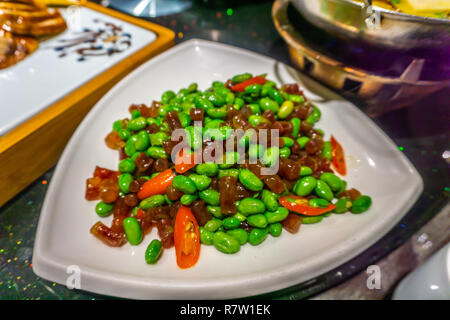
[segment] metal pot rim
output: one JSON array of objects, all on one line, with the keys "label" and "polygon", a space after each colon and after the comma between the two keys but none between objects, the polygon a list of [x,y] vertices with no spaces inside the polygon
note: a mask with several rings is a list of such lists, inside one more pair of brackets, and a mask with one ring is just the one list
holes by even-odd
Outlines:
[{"label": "metal pot rim", "polygon": [[[375,6],[373,7],[380,12],[382,16],[388,17],[392,19],[397,19],[401,20],[414,21],[422,23],[446,24],[450,26],[450,19],[440,18],[426,17],[415,15],[399,12],[394,11],[379,7]],[[355,6],[362,8],[364,7],[364,3],[351,0],[332,0],[334,1],[346,3]]]}]

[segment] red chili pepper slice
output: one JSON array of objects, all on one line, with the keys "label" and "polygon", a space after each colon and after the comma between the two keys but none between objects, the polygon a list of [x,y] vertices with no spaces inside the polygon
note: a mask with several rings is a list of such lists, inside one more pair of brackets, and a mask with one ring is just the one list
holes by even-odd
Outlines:
[{"label": "red chili pepper slice", "polygon": [[198,224],[190,208],[186,206],[180,206],[180,207],[177,213],[174,228],[174,242],[178,266],[183,269],[189,268],[195,265],[199,259],[200,251],[200,233]]},{"label": "red chili pepper slice", "polygon": [[141,200],[157,194],[164,194],[168,186],[170,186],[175,175],[171,169],[167,169],[159,174],[155,177],[145,182],[138,193],[138,196]]},{"label": "red chili pepper slice", "polygon": [[136,213],[136,217],[142,219],[144,219],[146,217],[145,213],[142,209],[138,209]]},{"label": "red chili pepper slice", "polygon": [[181,149],[178,154],[177,154],[174,167],[176,172],[180,174],[185,172],[194,167],[195,167],[195,157],[194,153],[191,153],[189,149],[185,148]]},{"label": "red chili pepper slice", "polygon": [[330,203],[327,208],[322,208],[312,207],[308,205],[308,199],[294,195],[290,195],[288,196],[280,197],[278,200],[281,205],[287,209],[294,212],[309,216],[315,216],[320,215],[333,210],[336,206]]},{"label": "red chili pepper slice", "polygon": [[333,165],[337,172],[342,175],[346,175],[346,166],[344,150],[337,140],[332,136],[331,137],[331,144],[333,160]]},{"label": "red chili pepper slice", "polygon": [[231,90],[235,91],[244,92],[246,87],[250,85],[257,84],[263,84],[268,81],[263,77],[259,76],[257,76],[242,82],[231,87]]}]

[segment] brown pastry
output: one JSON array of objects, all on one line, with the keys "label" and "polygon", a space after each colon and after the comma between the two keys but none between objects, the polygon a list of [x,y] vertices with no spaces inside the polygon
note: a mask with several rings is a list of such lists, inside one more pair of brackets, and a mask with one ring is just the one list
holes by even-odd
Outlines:
[{"label": "brown pastry", "polygon": [[39,36],[56,34],[61,32],[67,28],[65,21],[57,9],[41,7],[35,4],[13,2],[11,1],[0,1],[0,26],[7,31],[19,35]]},{"label": "brown pastry", "polygon": [[14,35],[9,32],[0,29],[0,69],[6,68],[17,63],[33,52],[37,49],[39,44],[37,40],[31,37],[29,37]]}]

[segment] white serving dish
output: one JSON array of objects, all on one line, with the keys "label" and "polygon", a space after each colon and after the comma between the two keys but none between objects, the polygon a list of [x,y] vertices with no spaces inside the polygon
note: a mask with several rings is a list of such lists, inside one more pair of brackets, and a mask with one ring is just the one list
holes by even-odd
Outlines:
[{"label": "white serving dish", "polygon": [[[216,299],[245,297],[273,291],[297,284],[322,274],[342,264],[365,250],[395,226],[417,199],[423,188],[423,182],[416,170],[390,139],[365,115],[357,108],[330,91],[275,60],[247,51],[226,45],[200,40],[190,40],[171,49],[146,63],[126,77],[98,102],[82,122],[70,140],[57,166],[42,208],[33,255],[33,269],[38,276],[65,285],[68,275],[66,271],[69,265],[78,265],[81,271],[81,289],[107,295],[143,299]],[[281,84],[299,81],[307,97],[313,99],[323,112],[318,127],[325,130],[327,139],[331,132],[343,145],[347,158],[348,173],[345,178],[350,185],[373,197],[373,205],[368,212],[358,215],[349,213],[332,216],[315,225],[303,225],[299,233],[292,235],[285,231],[280,238],[270,237],[259,246],[244,245],[236,255],[224,255],[212,247],[202,246],[200,259],[195,267],[185,270],[178,269],[173,250],[166,250],[157,265],[147,266],[143,256],[148,243],[157,236],[155,228],[140,246],[133,247],[128,244],[120,248],[109,248],[89,234],[90,227],[100,219],[94,212],[95,203],[84,200],[85,179],[91,175],[96,165],[115,169],[118,163],[118,153],[104,146],[104,138],[109,131],[114,120],[126,117],[128,106],[133,103],[149,103],[167,89],[177,90],[195,81],[203,90],[214,80],[225,80],[243,71],[257,74],[268,73],[268,77]],[[109,225],[111,218],[106,218],[105,223]]]}]

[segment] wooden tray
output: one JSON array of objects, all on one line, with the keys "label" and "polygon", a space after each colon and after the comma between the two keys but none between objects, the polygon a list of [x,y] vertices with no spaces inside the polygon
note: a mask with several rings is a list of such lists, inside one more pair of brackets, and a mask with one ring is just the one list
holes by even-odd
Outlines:
[{"label": "wooden tray", "polygon": [[36,179],[56,163],[68,140],[82,119],[91,108],[110,88],[131,71],[150,58],[173,46],[174,42],[174,32],[166,28],[104,7],[87,1],[85,7],[151,31],[157,35],[156,40],[111,67],[72,92],[7,133],[0,137],[0,206],[4,204],[15,195]]}]

